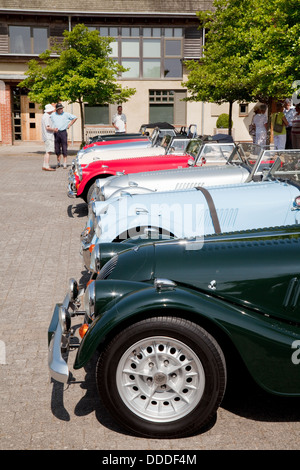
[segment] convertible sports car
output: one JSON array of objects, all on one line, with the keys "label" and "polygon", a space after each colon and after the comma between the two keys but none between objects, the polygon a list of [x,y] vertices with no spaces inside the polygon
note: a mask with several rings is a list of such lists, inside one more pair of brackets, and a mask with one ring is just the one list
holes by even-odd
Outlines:
[{"label": "convertible sports car", "polygon": [[[138,133],[126,133],[121,135],[123,139],[134,138],[143,136],[148,138],[152,132],[154,128],[159,128],[163,130],[169,129],[174,131],[174,135],[177,133],[176,128],[172,125],[166,122],[154,122],[156,123],[142,124]],[[95,144],[99,142],[104,141],[118,140],[121,134],[105,134],[103,135],[97,135],[89,139],[87,146],[91,144]],[[181,127],[180,134],[187,134],[187,130]]]},{"label": "convertible sports car", "polygon": [[[102,179],[97,179],[91,192],[89,203],[89,212],[86,226],[81,236],[82,240],[92,236],[96,217],[100,215],[102,210],[106,205],[103,201],[110,201],[114,198],[136,194],[143,194],[156,192],[161,190],[166,191],[189,189],[199,186],[207,186],[234,184],[252,181],[258,181],[262,179],[262,174],[270,168],[278,154],[273,151],[264,151],[260,146],[251,144],[222,144],[192,140],[188,146],[187,151],[194,157],[193,164],[188,168],[179,168],[172,170],[150,171],[128,174],[123,174]],[[300,151],[298,153],[300,159]]]},{"label": "convertible sports car", "polygon": [[[102,161],[95,161],[86,166],[79,165],[69,173],[69,197],[79,197],[88,202],[94,189],[94,183],[99,178],[104,178],[123,173],[134,173],[144,171],[148,171],[181,168],[186,168],[191,165],[203,165],[203,160],[198,155],[203,143],[203,139],[191,139],[185,136],[170,136],[166,135],[163,139],[161,146],[163,153],[159,153],[157,147],[152,149],[152,154],[147,150],[142,154],[140,150],[123,150],[121,156],[115,152],[104,152]],[[235,145],[233,142],[228,144],[222,144],[223,151],[222,155],[222,159],[225,164],[230,153],[234,150]],[[215,143],[216,146],[221,144]]]},{"label": "convertible sports car", "polygon": [[83,232],[81,238],[81,250],[85,267],[90,270],[90,257],[95,245],[101,242],[110,242],[126,240],[132,238],[147,237],[146,233],[151,232],[150,238],[160,234],[170,238],[176,238],[203,237],[210,234],[259,228],[267,226],[290,225],[300,223],[300,186],[297,180],[300,174],[299,154],[290,153],[280,157],[273,164],[266,181],[207,187],[198,186],[188,190],[184,190],[120,196],[98,204],[102,204],[101,208],[96,217]]},{"label": "convertible sports car", "polygon": [[142,147],[142,148],[151,146],[151,142],[148,136],[128,136],[119,135],[118,138],[103,140],[90,143],[86,145],[78,152],[77,157],[81,155],[89,153],[94,150],[101,151],[114,148],[116,150],[124,148],[129,148]]},{"label": "convertible sports car", "polygon": [[96,180],[95,188],[90,201],[105,201],[112,197],[116,197],[122,194],[140,194],[158,191],[166,191],[182,189],[188,189],[199,185],[210,186],[221,184],[229,184],[247,182],[254,180],[259,180],[264,172],[269,169],[279,155],[296,155],[300,158],[300,150],[284,151],[265,150],[257,145],[246,143],[238,144],[233,150],[227,161],[225,155],[231,150],[230,146],[222,144],[214,144],[209,142],[201,145],[199,142],[198,146],[201,151],[197,159],[203,162],[203,166],[194,165],[188,168],[158,171],[149,171],[130,174],[119,175],[103,179]]},{"label": "convertible sports car", "polygon": [[[299,263],[300,241],[300,225],[236,233],[207,236],[203,242],[182,240],[142,244],[120,252],[104,265],[95,281],[89,284],[81,300],[77,283],[71,279],[69,291],[63,302],[56,304],[48,331],[49,363],[50,375],[57,381],[65,383],[69,380],[69,362],[74,343],[80,342],[71,373],[76,381],[76,370],[86,366],[94,355],[98,355],[95,376],[101,400],[114,419],[126,430],[139,436],[158,438],[181,438],[200,432],[212,422],[222,401],[228,381],[233,377],[240,378],[241,365],[264,390],[277,395],[296,397],[300,395],[299,353],[300,347],[300,267]],[[76,322],[78,315],[84,315],[83,324]]]},{"label": "convertible sports car", "polygon": [[119,140],[124,140],[124,141],[128,140],[137,139],[144,139],[144,140],[148,139],[148,135],[143,135],[140,133],[128,133],[124,134],[116,134],[104,135],[102,136],[100,135],[90,139],[90,141],[83,147],[83,151],[93,146],[98,145],[104,142],[109,142],[113,143]]},{"label": "convertible sports car", "polygon": [[[150,137],[145,135],[131,139],[122,139],[121,134],[119,140],[96,142],[89,145],[88,148],[80,150],[77,154],[74,164],[78,166],[79,164],[83,166],[95,161],[102,160],[111,160],[114,154],[116,158],[124,158],[125,155],[130,156],[135,154],[136,156],[165,154],[165,147],[161,144],[164,136],[167,135],[174,136],[179,135],[175,130],[173,126],[170,126],[165,129],[158,127],[155,128]],[[190,126],[191,131],[186,136],[186,133],[180,135],[182,136],[192,138],[196,137],[197,133],[197,128],[193,125]],[[129,152],[123,154],[127,149]]]}]

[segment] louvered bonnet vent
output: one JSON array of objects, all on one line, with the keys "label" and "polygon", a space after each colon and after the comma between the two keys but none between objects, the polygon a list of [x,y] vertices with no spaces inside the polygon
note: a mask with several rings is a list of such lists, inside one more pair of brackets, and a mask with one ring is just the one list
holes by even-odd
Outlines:
[{"label": "louvered bonnet vent", "polygon": [[100,271],[99,275],[98,275],[97,279],[106,279],[113,271],[117,263],[118,259],[118,255],[115,255],[112,259],[108,261]]}]

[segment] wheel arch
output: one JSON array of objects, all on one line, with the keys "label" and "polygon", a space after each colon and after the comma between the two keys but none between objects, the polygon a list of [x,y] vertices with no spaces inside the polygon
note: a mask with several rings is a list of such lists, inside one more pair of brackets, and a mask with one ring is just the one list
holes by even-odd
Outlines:
[{"label": "wheel arch", "polygon": [[[75,361],[74,368],[78,368],[83,367],[97,350],[101,352],[112,339],[116,335],[128,327],[138,322],[149,318],[160,317],[160,318],[169,317],[183,318],[198,325],[203,328],[216,339],[223,351],[227,363],[230,368],[232,363],[238,364],[240,355],[228,332],[216,319],[211,316],[200,307],[195,310],[195,305],[188,305],[183,297],[180,307],[177,299],[166,302],[164,307],[157,305],[151,306],[151,298],[158,295],[152,291],[147,300],[146,298],[149,293],[149,289],[154,291],[154,289],[149,288],[142,291],[142,297],[134,309],[130,299],[130,313],[120,315],[121,305],[127,299],[122,299],[113,307],[105,313],[104,317],[99,317],[96,321],[99,325],[99,332],[102,328],[101,323],[108,324],[114,326],[107,328],[106,334],[99,334],[92,332],[94,336],[93,347],[83,344],[88,341],[88,335],[84,339],[82,343],[83,347],[79,348]],[[103,321],[107,315],[111,320]]]},{"label": "wheel arch", "polygon": [[81,193],[77,195],[82,198],[86,201],[87,195],[90,188],[95,182],[98,179],[103,179],[107,178],[111,176],[115,176],[115,174],[105,173],[101,174],[95,174],[91,177],[85,182],[81,192]]},{"label": "wheel arch", "polygon": [[[118,235],[112,242],[119,242],[124,240],[128,240],[133,238],[132,235],[136,236],[137,234],[141,233],[145,230],[150,229],[159,231],[158,232],[159,236],[167,235],[171,238],[175,238],[174,232],[170,232],[166,229],[160,226],[154,225],[156,226],[144,225],[143,224],[138,226],[134,225],[130,227],[125,231]],[[154,235],[154,238],[150,237],[149,238],[149,239],[145,239],[145,243],[149,240],[155,240],[157,239]]]},{"label": "wheel arch", "polygon": [[242,362],[237,358],[240,357],[239,352],[229,335],[224,329],[211,318],[200,312],[195,313],[195,312],[187,308],[184,309],[172,306],[168,306],[163,309],[159,308],[154,308],[149,310],[139,311],[137,315],[129,318],[125,318],[112,330],[108,334],[105,338],[103,344],[99,345],[99,349],[101,349],[112,340],[114,336],[133,324],[149,318],[155,318],[175,317],[179,319],[181,318],[196,324],[204,329],[212,336],[213,336],[220,346],[224,354],[227,363],[231,368],[236,361],[236,364]]}]

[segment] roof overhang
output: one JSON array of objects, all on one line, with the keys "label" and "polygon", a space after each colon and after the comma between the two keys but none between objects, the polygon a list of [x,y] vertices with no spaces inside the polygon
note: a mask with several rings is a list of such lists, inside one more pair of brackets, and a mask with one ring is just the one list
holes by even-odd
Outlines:
[{"label": "roof overhang", "polygon": [[93,16],[104,17],[102,16],[119,17],[164,17],[195,18],[196,16],[196,12],[186,12],[160,11],[144,11],[144,10],[135,12],[129,11],[92,11],[94,10],[86,11],[81,11],[55,10],[57,11],[52,10],[16,9],[1,8],[0,13],[12,14],[33,15],[42,15],[61,16],[74,17],[83,16],[88,17]]}]

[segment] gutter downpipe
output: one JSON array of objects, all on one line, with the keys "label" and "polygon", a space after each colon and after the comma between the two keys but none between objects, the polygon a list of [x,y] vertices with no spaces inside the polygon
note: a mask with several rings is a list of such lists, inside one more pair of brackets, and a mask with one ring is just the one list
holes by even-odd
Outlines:
[{"label": "gutter downpipe", "polygon": [[[71,143],[73,146],[74,142],[74,130],[72,125],[71,127]],[[73,31],[72,30],[71,15],[69,15],[68,18],[69,28],[69,32]],[[73,103],[71,103],[71,114],[73,114]]]},{"label": "gutter downpipe", "polygon": [[[203,137],[204,133],[204,103],[202,100],[202,106],[201,123],[201,134]],[[205,29],[203,26],[202,31],[202,58],[204,54],[203,50],[205,43]]]}]

